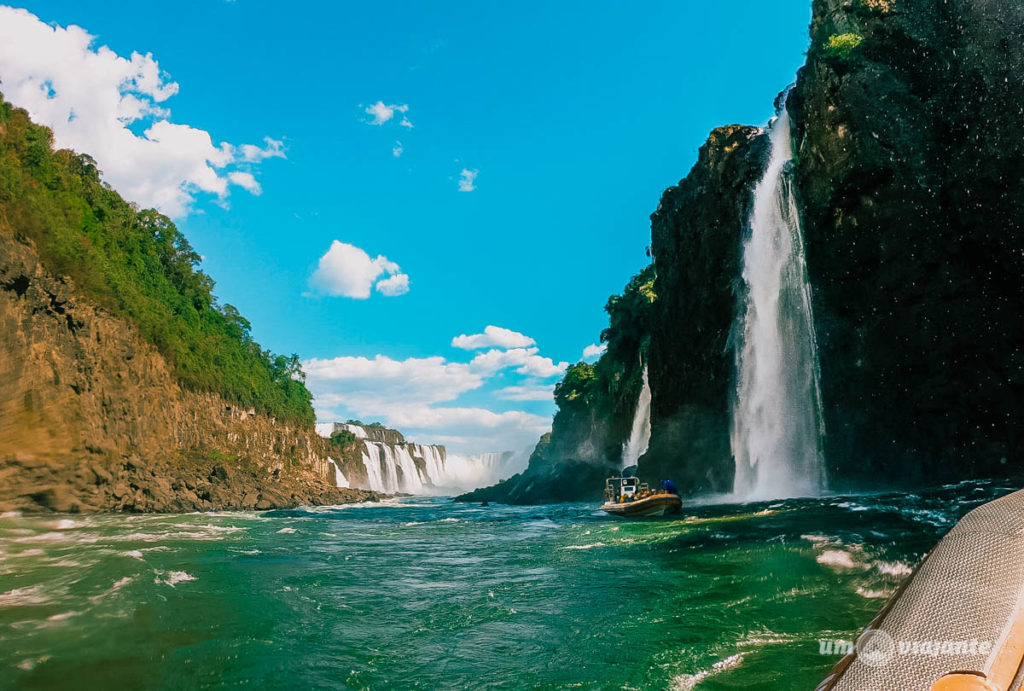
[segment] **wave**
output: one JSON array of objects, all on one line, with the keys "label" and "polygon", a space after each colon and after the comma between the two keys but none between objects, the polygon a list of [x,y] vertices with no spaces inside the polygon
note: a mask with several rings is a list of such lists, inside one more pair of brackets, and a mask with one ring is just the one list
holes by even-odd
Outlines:
[{"label": "wave", "polygon": [[595,548],[604,547],[608,545],[603,542],[598,541],[593,543],[581,545],[572,545],[563,547],[562,549],[567,550],[587,550]]},{"label": "wave", "polygon": [[12,606],[39,605],[50,602],[51,598],[43,593],[43,587],[39,585],[22,588],[16,588],[4,593],[0,593],[0,605],[5,607]]},{"label": "wave", "polygon": [[700,671],[694,674],[680,675],[673,678],[670,688],[673,691],[690,691],[707,678],[729,670],[737,668],[742,662],[744,656],[742,653],[738,653],[716,662],[708,669]]},{"label": "wave", "polygon": [[878,599],[887,598],[891,595],[893,591],[886,589],[870,589],[862,587],[858,587],[855,592],[862,597],[869,599]]},{"label": "wave", "polygon": [[828,549],[819,554],[816,559],[817,563],[824,565],[835,570],[850,570],[864,567],[864,565],[857,562],[850,553],[842,550]]},{"label": "wave", "polygon": [[908,564],[901,562],[874,561],[873,566],[878,572],[884,575],[902,578],[911,574],[913,570]]},{"label": "wave", "polygon": [[174,587],[180,583],[198,580],[193,576],[183,571],[168,571],[170,572],[156,571],[157,576],[154,581],[157,584],[162,584]]},{"label": "wave", "polygon": [[105,591],[89,598],[92,603],[97,603],[104,599],[108,596],[118,591],[133,581],[133,577],[124,577],[113,583],[111,587]]}]

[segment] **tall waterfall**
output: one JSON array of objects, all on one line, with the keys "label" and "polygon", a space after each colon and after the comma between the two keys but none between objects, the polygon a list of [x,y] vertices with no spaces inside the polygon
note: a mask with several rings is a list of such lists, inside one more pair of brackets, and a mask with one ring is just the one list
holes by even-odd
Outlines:
[{"label": "tall waterfall", "polygon": [[649,384],[647,366],[644,364],[642,377],[643,385],[637,402],[629,440],[622,446],[622,470],[638,464],[638,459],[648,450],[651,434],[651,392]]},{"label": "tall waterfall", "polygon": [[741,304],[739,330],[735,345],[737,383],[732,413],[731,446],[735,461],[734,493],[745,500],[818,495],[825,489],[826,481],[822,452],[823,424],[816,343],[799,214],[791,183],[792,146],[789,115],[784,106],[770,126],[771,156],[764,175],[755,188],[749,235],[743,246],[743,276],[746,292]]}]

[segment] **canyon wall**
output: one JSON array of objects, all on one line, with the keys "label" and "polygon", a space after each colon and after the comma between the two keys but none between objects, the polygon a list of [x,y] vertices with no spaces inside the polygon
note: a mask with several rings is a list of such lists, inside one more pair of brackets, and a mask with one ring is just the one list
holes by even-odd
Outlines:
[{"label": "canyon wall", "polygon": [[79,297],[71,281],[54,276],[41,265],[32,245],[0,225],[0,396],[0,510],[45,509],[64,511],[124,510],[129,511],[183,511],[234,508],[266,508],[323,503],[341,503],[371,497],[371,493],[335,489],[328,454],[341,454],[305,424],[280,422],[267,415],[233,405],[214,393],[189,391],[179,384],[163,356],[129,323]]},{"label": "canyon wall", "polygon": [[[795,176],[805,219],[807,262],[813,293],[820,354],[829,471],[837,485],[862,486],[881,480],[913,484],[1020,472],[1024,370],[1024,330],[1019,326],[1024,294],[1024,5],[1016,0],[876,0],[860,2],[817,1],[809,57],[790,100],[797,160]],[[857,45],[847,53],[833,47],[841,35]]]},{"label": "canyon wall", "polygon": [[[774,106],[789,108],[795,152],[790,172],[803,219],[806,259],[819,357],[827,476],[831,489],[907,486],[1021,472],[1024,392],[1024,331],[1019,324],[1024,298],[1024,4],[1013,0],[814,0],[808,59],[791,90],[784,91]],[[626,331],[650,366],[652,434],[648,452],[640,458],[640,475],[651,482],[672,477],[685,493],[732,491],[734,467],[730,438],[736,382],[735,354],[738,302],[743,290],[741,246],[748,234],[753,189],[767,162],[767,139],[760,128],[729,126],[713,131],[688,176],[665,192],[652,218],[653,285],[651,311],[638,331],[613,322],[601,338],[612,343]],[[465,498],[522,502],[599,497],[601,476],[616,469],[629,428],[608,411],[634,408],[639,387],[612,388],[585,382],[588,395],[559,400],[552,433],[539,443],[527,472],[511,481]],[[581,377],[571,369],[560,386],[578,390]]]}]

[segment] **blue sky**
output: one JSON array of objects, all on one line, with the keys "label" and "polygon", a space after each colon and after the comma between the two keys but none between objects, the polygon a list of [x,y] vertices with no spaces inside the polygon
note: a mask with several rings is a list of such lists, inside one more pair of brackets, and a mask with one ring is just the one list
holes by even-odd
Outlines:
[{"label": "blue sky", "polygon": [[[467,453],[527,445],[547,425],[554,408],[547,393],[562,363],[575,362],[607,324],[602,305],[648,262],[649,218],[663,190],[686,175],[710,129],[723,124],[767,122],[775,95],[792,81],[806,51],[810,2],[675,2],[272,3],[247,0],[158,3],[76,1],[29,2],[27,15],[6,15],[11,36],[0,52],[0,90],[56,129],[59,143],[92,152],[117,189],[141,201],[159,199],[204,258],[220,299],[241,309],[263,346],[308,360],[320,417],[379,419],[426,441],[439,440]],[[119,118],[97,95],[109,73],[102,45],[130,63],[136,86],[120,89]],[[18,45],[34,20],[47,32],[77,24],[93,39],[59,32]],[[408,292],[389,297],[372,286],[391,275],[408,276]],[[477,348],[453,348],[453,337],[482,333],[490,325],[513,331],[471,341]],[[127,92],[139,93],[146,106],[132,120],[121,113]],[[336,241],[365,252],[342,247],[314,281],[320,261]],[[378,125],[367,107],[404,106]],[[133,156],[127,137],[162,139]],[[148,134],[145,130],[160,120],[180,126]],[[469,190],[459,190],[463,170],[476,173]],[[43,84],[58,96],[42,102],[37,93]],[[361,291],[368,288],[368,298],[330,294]],[[59,61],[46,57],[75,43]],[[402,292],[401,277],[389,292]]]}]

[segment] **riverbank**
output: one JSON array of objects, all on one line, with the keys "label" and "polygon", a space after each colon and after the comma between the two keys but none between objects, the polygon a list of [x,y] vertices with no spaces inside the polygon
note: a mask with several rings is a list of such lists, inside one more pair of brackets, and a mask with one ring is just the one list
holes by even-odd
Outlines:
[{"label": "riverbank", "polygon": [[102,513],[175,513],[235,510],[267,510],[313,505],[339,505],[378,500],[386,496],[373,491],[335,487],[303,468],[285,464],[277,468],[265,468],[255,463],[190,455],[170,459],[145,460],[135,455],[117,462],[85,461],[69,464],[64,461],[22,455],[0,462],[0,512],[87,514]]},{"label": "riverbank", "polygon": [[0,667],[3,677],[18,687],[58,687],[73,678],[77,688],[230,686],[330,688],[498,688],[503,686],[649,689],[814,688],[839,657],[820,653],[820,641],[853,640],[922,556],[969,509],[1021,486],[1017,481],[978,481],[911,493],[870,494],[743,504],[687,503],[679,519],[635,522],[610,519],[590,504],[484,507],[441,499],[414,498],[347,506],[256,512],[161,515],[32,516],[9,514],[0,519]]}]

